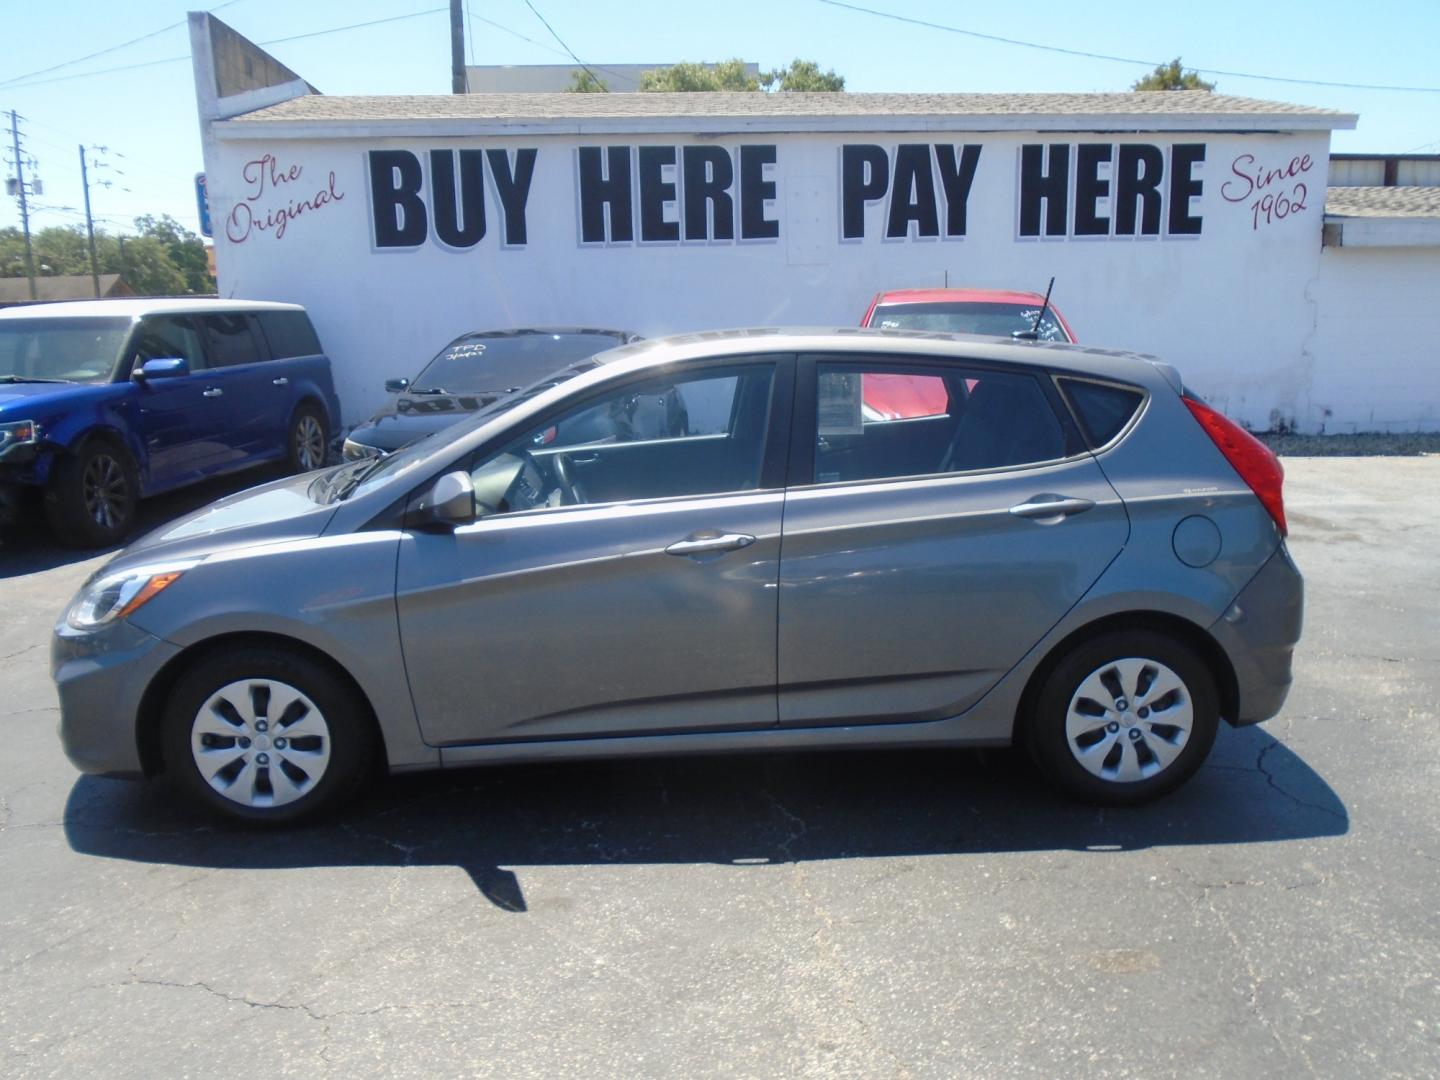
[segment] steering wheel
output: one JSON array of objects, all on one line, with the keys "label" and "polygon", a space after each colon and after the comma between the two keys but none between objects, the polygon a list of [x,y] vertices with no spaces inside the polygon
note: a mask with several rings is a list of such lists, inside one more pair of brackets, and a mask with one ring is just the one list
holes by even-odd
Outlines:
[{"label": "steering wheel", "polygon": [[564,451],[552,455],[551,459],[557,484],[567,505],[578,505],[585,501],[583,494],[577,482],[571,476]]}]

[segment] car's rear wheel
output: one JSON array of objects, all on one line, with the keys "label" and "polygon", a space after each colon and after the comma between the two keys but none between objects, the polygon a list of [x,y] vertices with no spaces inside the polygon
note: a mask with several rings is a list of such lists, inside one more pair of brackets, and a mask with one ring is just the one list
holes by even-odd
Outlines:
[{"label": "car's rear wheel", "polygon": [[125,538],[134,527],[139,489],[138,471],[132,457],[118,442],[106,437],[92,437],[74,454],[56,461],[44,500],[47,521],[58,540],[66,546],[76,548],[96,548],[112,546]]},{"label": "car's rear wheel", "polygon": [[1203,660],[1189,646],[1165,634],[1149,631],[1125,631],[1106,634],[1080,644],[1059,662],[1045,680],[1024,730],[1029,750],[1041,769],[1069,794],[1086,801],[1111,805],[1140,804],[1174,790],[1198,769],[1210,751],[1218,728],[1219,710],[1215,679]]},{"label": "car's rear wheel", "polygon": [[322,467],[326,459],[328,436],[325,420],[319,410],[312,405],[302,405],[295,413],[291,420],[287,441],[287,453],[291,470],[295,472],[306,472]]},{"label": "car's rear wheel", "polygon": [[181,791],[196,803],[235,820],[261,824],[287,823],[324,814],[352,794],[371,769],[375,739],[367,707],[353,688],[327,666],[276,648],[248,647],[208,655],[178,679],[162,718],[162,738],[166,767]]}]

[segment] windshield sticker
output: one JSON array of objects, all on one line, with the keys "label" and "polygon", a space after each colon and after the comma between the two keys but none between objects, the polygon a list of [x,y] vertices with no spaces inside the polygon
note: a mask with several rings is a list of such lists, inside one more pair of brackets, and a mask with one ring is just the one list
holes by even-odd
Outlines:
[{"label": "windshield sticker", "polygon": [[478,357],[486,351],[487,346],[483,343],[469,343],[456,346],[445,355],[445,360],[454,360]]},{"label": "windshield sticker", "polygon": [[818,435],[862,434],[863,430],[862,405],[862,376],[858,373],[827,372],[821,375],[818,382]]}]

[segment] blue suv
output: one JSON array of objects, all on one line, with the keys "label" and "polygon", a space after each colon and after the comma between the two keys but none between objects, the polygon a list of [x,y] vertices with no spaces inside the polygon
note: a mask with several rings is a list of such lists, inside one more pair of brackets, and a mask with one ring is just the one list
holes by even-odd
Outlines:
[{"label": "blue suv", "polygon": [[269,461],[284,460],[300,472],[321,466],[341,421],[329,363],[303,307],[275,303],[189,299],[144,299],[66,303],[0,310],[0,525],[21,514],[25,489],[39,489],[53,533],[67,546],[90,548],[116,544],[132,530],[138,498]]}]

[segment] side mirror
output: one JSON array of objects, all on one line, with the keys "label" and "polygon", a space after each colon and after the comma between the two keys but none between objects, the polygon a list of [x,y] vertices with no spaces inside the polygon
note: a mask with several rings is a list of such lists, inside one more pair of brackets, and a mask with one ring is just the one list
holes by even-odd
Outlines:
[{"label": "side mirror", "polygon": [[148,380],[181,377],[190,375],[188,360],[181,358],[158,358],[146,361],[132,376],[136,381],[144,382]]},{"label": "side mirror", "polygon": [[392,378],[385,381],[384,387],[387,392],[396,394],[404,392],[410,385],[410,380],[407,378]]},{"label": "side mirror", "polygon": [[411,504],[408,523],[416,527],[437,526],[452,528],[476,521],[477,509],[473,484],[470,474],[464,470],[455,470],[439,477],[429,489]]}]

